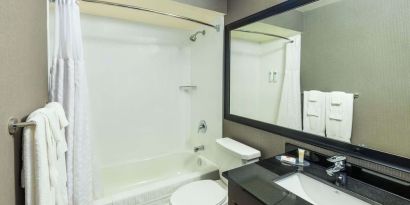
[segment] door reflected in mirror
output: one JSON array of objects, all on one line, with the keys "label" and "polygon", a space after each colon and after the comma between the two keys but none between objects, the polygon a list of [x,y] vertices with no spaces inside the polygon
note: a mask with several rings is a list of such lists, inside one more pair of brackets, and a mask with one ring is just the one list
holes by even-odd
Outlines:
[{"label": "door reflected in mirror", "polygon": [[252,23],[230,31],[230,75],[229,114],[306,132],[344,142],[362,146],[410,158],[410,85],[410,1],[406,0],[385,1],[363,0],[321,0],[299,8]]}]

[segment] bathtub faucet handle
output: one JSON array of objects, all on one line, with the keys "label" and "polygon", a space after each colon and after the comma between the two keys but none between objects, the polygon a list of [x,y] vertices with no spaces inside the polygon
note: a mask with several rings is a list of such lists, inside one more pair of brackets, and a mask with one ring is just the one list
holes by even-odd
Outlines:
[{"label": "bathtub faucet handle", "polygon": [[198,133],[203,132],[201,133],[206,133],[207,129],[207,124],[205,120],[201,120],[198,127]]},{"label": "bathtub faucet handle", "polygon": [[194,152],[203,151],[205,149],[204,146],[205,145],[202,145],[194,147]]}]

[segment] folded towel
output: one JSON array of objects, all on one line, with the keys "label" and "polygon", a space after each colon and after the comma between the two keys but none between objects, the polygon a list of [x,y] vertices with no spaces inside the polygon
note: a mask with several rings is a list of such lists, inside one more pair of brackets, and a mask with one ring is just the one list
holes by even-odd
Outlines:
[{"label": "folded towel", "polygon": [[320,117],[321,108],[320,104],[322,104],[318,101],[320,101],[320,99],[316,99],[318,100],[313,102],[312,101],[308,101],[307,104],[307,109],[306,107],[307,115],[308,116]]},{"label": "folded towel", "polygon": [[303,104],[304,107],[303,112],[303,131],[314,134],[322,136],[325,136],[325,93],[319,91],[313,90],[311,91],[304,91],[304,95]]},{"label": "folded towel", "polygon": [[342,96],[346,93],[342,92],[332,92],[330,93],[331,97],[331,104],[334,105],[340,105],[342,102],[342,98],[341,100]]},{"label": "folded towel", "polygon": [[352,94],[341,92],[331,92],[326,95],[326,137],[350,143],[351,141],[352,128],[353,114],[353,105],[354,95]]},{"label": "folded towel", "polygon": [[[310,102],[315,102],[319,101],[322,96],[321,97],[322,93],[320,91],[316,91],[312,90],[314,91],[307,92],[308,94],[308,98]],[[306,92],[304,93],[306,94]]]},{"label": "folded towel", "polygon": [[330,111],[329,115],[328,115],[330,120],[342,121],[342,113],[336,112],[334,111]]}]

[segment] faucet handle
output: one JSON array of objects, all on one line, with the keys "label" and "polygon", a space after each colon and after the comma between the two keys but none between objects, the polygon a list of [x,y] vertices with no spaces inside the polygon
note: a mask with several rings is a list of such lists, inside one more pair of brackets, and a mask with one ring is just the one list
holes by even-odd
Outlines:
[{"label": "faucet handle", "polygon": [[203,132],[201,133],[206,133],[207,129],[207,124],[205,120],[201,120],[198,127],[198,133]]},{"label": "faucet handle", "polygon": [[346,159],[346,157],[345,156],[335,155],[337,156],[333,156],[329,158],[327,158],[327,161],[334,163],[342,161],[345,161]]}]

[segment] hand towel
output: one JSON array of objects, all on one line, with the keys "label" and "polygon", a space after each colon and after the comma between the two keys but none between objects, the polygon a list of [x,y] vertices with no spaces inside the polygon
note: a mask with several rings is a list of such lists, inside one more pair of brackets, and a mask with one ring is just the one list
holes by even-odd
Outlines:
[{"label": "hand towel", "polygon": [[331,92],[326,95],[326,137],[349,143],[351,143],[352,126],[353,116],[353,107],[354,95],[349,93],[341,92]]},{"label": "hand towel", "polygon": [[303,107],[303,131],[306,132],[322,136],[325,136],[325,93],[315,90],[311,90],[313,91],[304,91]]}]

